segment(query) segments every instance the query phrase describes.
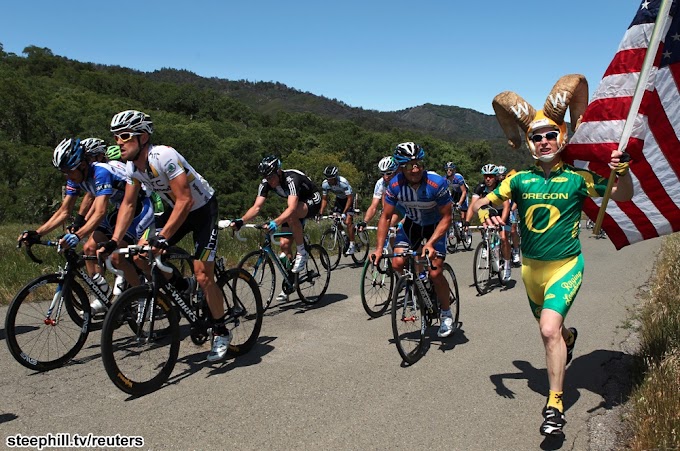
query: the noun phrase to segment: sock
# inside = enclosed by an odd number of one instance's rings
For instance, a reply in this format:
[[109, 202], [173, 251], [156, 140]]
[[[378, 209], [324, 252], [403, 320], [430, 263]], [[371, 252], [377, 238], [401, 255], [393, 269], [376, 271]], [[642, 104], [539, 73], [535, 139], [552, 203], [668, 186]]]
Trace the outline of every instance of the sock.
[[510, 261], [508, 260], [507, 259], [504, 263], [505, 269], [509, 269], [510, 267]]
[[441, 310], [441, 317], [448, 317], [452, 318], [452, 314], [450, 309], [446, 310]]
[[548, 401], [546, 407], [554, 407], [558, 410], [563, 413], [563, 405], [562, 400], [563, 392], [557, 392], [550, 390], [549, 393]]
[[297, 245], [297, 253], [302, 254], [306, 253], [304, 246], [304, 244], [300, 244], [302, 245]]
[[571, 346], [574, 342], [574, 335], [571, 331], [567, 329], [567, 330], [569, 333], [569, 338], [565, 340], [565, 342], [567, 346]]

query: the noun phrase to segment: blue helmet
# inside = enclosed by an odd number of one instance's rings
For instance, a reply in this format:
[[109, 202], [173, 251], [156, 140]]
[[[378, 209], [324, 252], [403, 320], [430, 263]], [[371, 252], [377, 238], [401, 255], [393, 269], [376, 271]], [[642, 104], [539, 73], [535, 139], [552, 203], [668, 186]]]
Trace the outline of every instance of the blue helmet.
[[416, 160], [421, 160], [425, 157], [425, 153], [422, 147], [412, 142], [399, 143], [394, 150], [393, 157], [398, 164], [400, 165]]
[[75, 138], [66, 138], [60, 142], [58, 146], [55, 149], [53, 155], [53, 164], [55, 168], [62, 170], [70, 170], [75, 168], [79, 165], [83, 158], [84, 150], [79, 139]]

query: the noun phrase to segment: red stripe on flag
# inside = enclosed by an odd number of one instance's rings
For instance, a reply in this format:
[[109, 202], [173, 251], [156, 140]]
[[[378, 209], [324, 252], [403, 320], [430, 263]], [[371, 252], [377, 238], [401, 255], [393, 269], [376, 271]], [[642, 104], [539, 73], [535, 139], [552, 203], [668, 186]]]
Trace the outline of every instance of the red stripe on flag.
[[595, 100], [589, 104], [587, 109], [584, 113], [582, 123], [588, 122], [608, 120], [624, 120], [626, 119], [632, 103], [632, 96], [626, 96], [624, 97], [603, 98]]
[[654, 91], [645, 95], [645, 103], [641, 109], [643, 113], [647, 114], [649, 127], [661, 151], [665, 156], [677, 179], [680, 172], [680, 142], [677, 137], [674, 129], [668, 118], [658, 95], [658, 91]]
[[647, 48], [640, 48], [636, 49], [631, 49], [619, 51], [614, 58], [605, 72], [603, 78], [607, 76], [612, 75], [631, 73], [640, 72], [644, 59]]

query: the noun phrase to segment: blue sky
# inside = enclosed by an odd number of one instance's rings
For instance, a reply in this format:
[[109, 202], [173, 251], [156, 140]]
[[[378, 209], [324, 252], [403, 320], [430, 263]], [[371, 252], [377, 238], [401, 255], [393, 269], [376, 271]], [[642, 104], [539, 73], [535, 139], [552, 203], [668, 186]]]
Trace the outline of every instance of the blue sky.
[[55, 54], [79, 61], [124, 66], [148, 72], [165, 67], [189, 70], [201, 76], [240, 80], [281, 82], [293, 88], [336, 99], [353, 106], [389, 112], [426, 103], [453, 105], [492, 114], [491, 101], [498, 92], [513, 90], [539, 109], [558, 77], [572, 72], [586, 75], [592, 94], [641, 2], [637, 0], [574, 0], [566, 2], [494, 0], [480, 1], [440, 0], [404, 1], [400, 0], [286, 1], [255, 0], [243, 1], [167, 1], [107, 2], [74, 0], [63, 2], [26, 0], [4, 3], [0, 24], [0, 39], [5, 51], [19, 54], [29, 45], [50, 48]]

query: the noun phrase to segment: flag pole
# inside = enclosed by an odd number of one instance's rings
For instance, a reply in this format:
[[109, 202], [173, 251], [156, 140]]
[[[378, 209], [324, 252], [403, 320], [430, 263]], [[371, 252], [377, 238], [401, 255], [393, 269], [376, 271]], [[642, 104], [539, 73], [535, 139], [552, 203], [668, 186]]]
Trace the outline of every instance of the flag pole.
[[[648, 46], [633, 97], [631, 105], [622, 133], [618, 146], [618, 151], [625, 152], [629, 140], [633, 129], [634, 124], [650, 75], [652, 66], [657, 53], [661, 38], [661, 33], [665, 26], [668, 19], [673, 0], [662, 0], [652, 33], [649, 46]], [[616, 173], [613, 168], [610, 173], [606, 190], [604, 194], [593, 231], [594, 234], [599, 234], [613, 186], [616, 179]]]

